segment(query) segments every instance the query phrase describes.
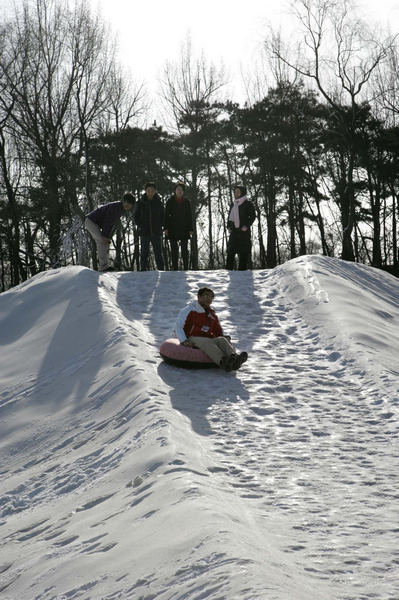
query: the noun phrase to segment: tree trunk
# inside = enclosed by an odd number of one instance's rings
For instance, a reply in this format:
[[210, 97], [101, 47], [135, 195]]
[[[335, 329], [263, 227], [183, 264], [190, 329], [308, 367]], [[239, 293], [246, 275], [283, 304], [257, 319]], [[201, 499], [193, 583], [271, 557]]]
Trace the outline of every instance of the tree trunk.
[[273, 174], [268, 174], [265, 183], [265, 205], [267, 225], [267, 265], [270, 269], [278, 265], [277, 257], [277, 237], [276, 214], [275, 178]]
[[1, 270], [0, 268], [1, 286], [1, 292], [5, 291], [6, 289], [5, 276], [5, 267], [4, 256], [2, 240], [0, 238], [0, 262]]
[[317, 210], [316, 216], [310, 203], [307, 204], [310, 208], [313, 215], [315, 215], [316, 221], [318, 225], [319, 229], [321, 242], [322, 246], [323, 256], [331, 256], [331, 252], [327, 243], [326, 238], [323, 216], [322, 217], [320, 206], [320, 200], [316, 197], [315, 202]]
[[197, 235], [196, 218], [196, 214], [198, 202], [198, 189], [197, 184], [198, 174], [196, 168], [192, 168], [192, 181], [193, 199], [192, 203], [193, 217], [193, 234], [191, 240], [191, 266], [193, 270], [198, 270], [198, 242]]
[[393, 266], [396, 267], [399, 263], [398, 251], [397, 234], [397, 216], [396, 212], [397, 206], [397, 202], [395, 190], [393, 185], [391, 186], [392, 202], [392, 244], [393, 262]]
[[264, 244], [262, 232], [261, 215], [261, 210], [260, 212], [259, 203], [256, 197], [255, 203], [254, 201], [257, 220], [258, 240], [259, 244], [260, 254], [260, 267], [264, 270], [267, 266], [267, 255], [266, 250]]
[[207, 145], [207, 184], [208, 206], [208, 225], [209, 247], [209, 269], [214, 270], [214, 259], [213, 238], [213, 234], [212, 230], [213, 226], [212, 203], [212, 199], [211, 196], [212, 192], [211, 185], [211, 169], [210, 162], [209, 147]]
[[289, 221], [290, 241], [290, 258], [292, 259], [297, 256], [296, 251], [296, 239], [295, 207], [295, 200], [294, 177], [292, 171], [292, 164], [289, 170], [288, 183], [288, 217]]
[[[354, 246], [352, 238], [352, 234], [355, 224], [355, 215], [353, 179], [354, 159], [353, 153], [350, 153], [349, 162], [347, 169], [343, 166], [343, 171], [346, 175], [345, 185], [343, 186], [341, 194], [341, 218], [343, 239], [342, 240], [342, 260], [353, 261], [355, 260]], [[342, 164], [344, 162], [343, 156], [342, 159]]]
[[380, 220], [381, 202], [379, 186], [374, 184], [369, 166], [367, 169], [367, 176], [369, 195], [370, 203], [372, 214], [373, 229], [372, 246], [372, 265], [380, 269], [382, 265], [381, 244], [380, 246], [381, 225]]
[[46, 179], [49, 211], [49, 238], [50, 264], [51, 268], [55, 268], [59, 264], [61, 224], [61, 212], [59, 202], [59, 196], [57, 170], [54, 161], [47, 165]]
[[39, 270], [36, 263], [36, 258], [34, 252], [34, 237], [32, 233], [30, 223], [27, 219], [25, 230], [25, 238], [27, 259], [26, 264], [26, 268], [29, 273], [33, 276], [37, 274]]
[[299, 182], [297, 193], [298, 197], [297, 210], [297, 226], [299, 241], [299, 255], [302, 256], [307, 254], [305, 225], [303, 208], [304, 206], [304, 200], [302, 188]]
[[1, 171], [6, 193], [8, 203], [7, 208], [8, 215], [12, 225], [9, 229], [10, 234], [8, 240], [11, 281], [10, 282], [11, 287], [19, 284], [21, 280], [20, 273], [20, 241], [19, 218], [17, 205], [14, 190], [10, 179], [6, 156], [4, 132], [0, 130], [0, 157]]

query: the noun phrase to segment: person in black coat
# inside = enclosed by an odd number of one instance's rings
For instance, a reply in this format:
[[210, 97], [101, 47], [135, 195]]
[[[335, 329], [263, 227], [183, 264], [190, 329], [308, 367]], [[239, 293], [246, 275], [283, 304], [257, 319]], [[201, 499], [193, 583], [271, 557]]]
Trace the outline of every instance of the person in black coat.
[[112, 234], [116, 224], [124, 213], [132, 209], [135, 203], [135, 198], [130, 192], [126, 192], [123, 197], [122, 201], [116, 201], [100, 206], [88, 214], [85, 219], [85, 227], [96, 243], [98, 259], [98, 267], [99, 271], [108, 271], [113, 269], [109, 264], [109, 253]]
[[161, 198], [157, 193], [155, 183], [149, 182], [145, 184], [145, 193], [138, 202], [134, 218], [139, 231], [141, 246], [141, 271], [146, 271], [148, 267], [148, 260], [150, 244], [152, 245], [158, 270], [164, 270], [164, 263], [162, 251], [162, 234], [164, 222], [164, 207]]
[[165, 234], [169, 241], [171, 249], [172, 261], [172, 266], [173, 270], [178, 270], [178, 262], [179, 250], [178, 245], [180, 244], [184, 270], [188, 269], [189, 258], [188, 253], [188, 242], [193, 232], [193, 227], [191, 205], [190, 201], [184, 197], [185, 187], [184, 183], [178, 182], [175, 187], [175, 194], [169, 198], [166, 204], [165, 217]]
[[227, 248], [226, 269], [233, 270], [235, 257], [238, 253], [239, 261], [239, 270], [245, 270], [247, 269], [252, 247], [251, 238], [251, 227], [256, 217], [254, 205], [246, 197], [247, 190], [244, 185], [239, 184], [234, 185], [234, 192], [235, 200], [230, 206], [230, 210], [228, 220], [228, 229], [230, 233]]

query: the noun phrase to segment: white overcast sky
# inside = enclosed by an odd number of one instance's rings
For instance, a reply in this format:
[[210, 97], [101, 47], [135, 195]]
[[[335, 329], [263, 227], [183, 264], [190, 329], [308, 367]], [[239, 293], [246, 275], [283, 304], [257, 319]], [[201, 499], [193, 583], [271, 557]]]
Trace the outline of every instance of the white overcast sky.
[[[136, 82], [144, 82], [150, 95], [157, 92], [157, 80], [161, 77], [166, 60], [177, 60], [182, 43], [190, 34], [194, 51], [199, 53], [203, 51], [207, 59], [217, 66], [223, 63], [230, 77], [230, 98], [240, 102], [245, 98], [245, 93], [241, 74], [247, 72], [260, 60], [262, 43], [268, 31], [268, 22], [275, 27], [281, 26], [283, 32], [292, 29], [293, 21], [289, 14], [289, 2], [284, 0], [204, 0], [198, 2], [191, 0], [89, 0], [94, 10], [99, 8], [105, 21], [110, 23], [118, 41], [121, 63], [129, 67]], [[399, 32], [399, 0], [357, 0], [358, 14], [371, 23], [380, 22], [384, 29], [389, 26], [392, 32]]]
[[[85, 0], [94, 11], [99, 10], [104, 21], [110, 24], [118, 42], [120, 62], [130, 70], [134, 81], [138, 84], [144, 83], [151, 102], [155, 100], [166, 61], [177, 61], [182, 43], [190, 34], [194, 53], [204, 52], [205, 57], [216, 66], [224, 65], [230, 82], [225, 96], [241, 103], [246, 99], [243, 77], [262, 62], [262, 44], [267, 35], [269, 23], [275, 28], [280, 27], [283, 34], [288, 35], [296, 22], [291, 15], [289, 0]], [[380, 23], [383, 29], [399, 34], [399, 0], [356, 0], [358, 14], [370, 23]], [[0, 0], [0, 9], [5, 17], [14, 4], [18, 6], [22, 0]]]

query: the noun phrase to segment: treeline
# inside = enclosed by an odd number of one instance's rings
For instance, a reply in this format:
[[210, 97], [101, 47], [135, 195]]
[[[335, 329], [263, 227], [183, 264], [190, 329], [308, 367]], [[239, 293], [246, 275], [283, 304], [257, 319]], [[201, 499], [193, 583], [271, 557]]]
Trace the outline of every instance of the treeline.
[[[85, 2], [66, 6], [54, 0], [40, 0], [25, 4], [9, 21], [1, 25], [0, 39], [0, 290], [7, 289], [45, 269], [68, 264], [91, 264], [95, 255], [84, 251], [82, 222], [85, 214], [100, 204], [120, 199], [126, 190], [140, 197], [146, 180], [156, 181], [158, 192], [167, 200], [177, 179], [185, 182], [194, 213], [195, 231], [192, 240], [191, 267], [216, 269], [225, 267], [228, 211], [234, 182], [243, 181], [255, 206], [257, 218], [253, 228], [253, 268], [268, 268], [305, 253], [323, 253], [398, 271], [398, 238], [399, 130], [395, 120], [399, 112], [397, 43], [394, 36], [377, 36], [354, 18], [343, 1], [340, 12], [331, 0], [301, 0], [294, 3], [306, 48], [289, 49], [277, 32], [269, 32], [264, 54], [269, 79], [254, 87], [244, 107], [220, 97], [225, 82], [223, 74], [201, 57], [196, 59], [188, 42], [176, 63], [166, 65], [161, 88], [167, 125], [146, 127], [138, 123], [146, 114], [144, 93], [118, 65], [110, 34], [100, 17], [92, 15]], [[114, 240], [115, 265], [119, 269], [139, 268], [138, 238], [131, 221], [123, 221]], [[165, 243], [165, 257], [168, 265], [168, 249]]]

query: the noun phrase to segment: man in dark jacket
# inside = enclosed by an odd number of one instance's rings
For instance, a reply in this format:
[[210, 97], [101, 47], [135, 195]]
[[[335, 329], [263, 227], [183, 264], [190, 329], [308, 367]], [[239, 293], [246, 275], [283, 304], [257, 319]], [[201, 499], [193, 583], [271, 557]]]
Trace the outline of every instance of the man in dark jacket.
[[231, 205], [228, 220], [228, 227], [230, 234], [227, 246], [227, 250], [226, 269], [233, 270], [235, 255], [238, 254], [239, 258], [239, 270], [246, 270], [251, 252], [251, 227], [256, 217], [254, 205], [246, 198], [246, 187], [237, 183], [234, 187], [234, 201]]
[[150, 243], [152, 245], [158, 270], [164, 270], [164, 264], [162, 252], [162, 234], [164, 222], [164, 207], [161, 198], [157, 193], [155, 184], [149, 181], [145, 186], [145, 193], [138, 202], [134, 218], [139, 231], [141, 246], [141, 271], [146, 271], [148, 267], [148, 259]]
[[180, 242], [184, 270], [188, 270], [188, 241], [193, 232], [192, 214], [190, 201], [184, 196], [185, 190], [184, 183], [178, 182], [175, 187], [175, 194], [169, 198], [166, 204], [165, 215], [165, 234], [169, 241], [171, 249], [172, 261], [172, 266], [173, 270], [178, 270], [178, 253], [179, 255], [178, 243]]
[[88, 214], [85, 219], [85, 227], [96, 243], [98, 259], [98, 270], [103, 272], [113, 270], [109, 263], [109, 253], [112, 234], [115, 226], [124, 212], [129, 211], [133, 208], [135, 202], [135, 198], [130, 192], [126, 192], [123, 197], [122, 201], [113, 202], [100, 206]]

